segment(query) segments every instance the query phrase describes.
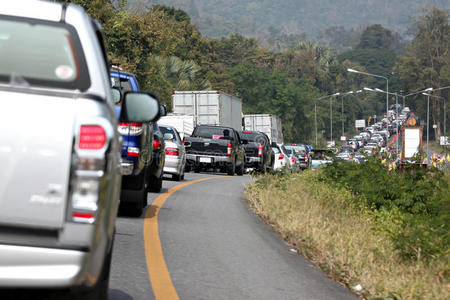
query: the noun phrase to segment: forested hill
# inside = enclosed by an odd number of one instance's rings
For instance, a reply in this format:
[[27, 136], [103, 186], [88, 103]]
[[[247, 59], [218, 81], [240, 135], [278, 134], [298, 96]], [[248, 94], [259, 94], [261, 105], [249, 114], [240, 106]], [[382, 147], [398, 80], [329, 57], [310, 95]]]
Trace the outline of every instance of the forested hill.
[[248, 37], [256, 37], [264, 41], [275, 35], [286, 34], [306, 34], [309, 40], [317, 39], [324, 29], [337, 26], [343, 26], [346, 30], [359, 28], [369, 24], [378, 24], [404, 35], [408, 28], [411, 16], [421, 15], [428, 4], [443, 9], [450, 9], [450, 0], [283, 0], [279, 1], [267, 0], [130, 0], [130, 4], [143, 3], [147, 6], [156, 4], [160, 4], [180, 8], [186, 11], [204, 35], [215, 38], [227, 36], [231, 33], [239, 33]]

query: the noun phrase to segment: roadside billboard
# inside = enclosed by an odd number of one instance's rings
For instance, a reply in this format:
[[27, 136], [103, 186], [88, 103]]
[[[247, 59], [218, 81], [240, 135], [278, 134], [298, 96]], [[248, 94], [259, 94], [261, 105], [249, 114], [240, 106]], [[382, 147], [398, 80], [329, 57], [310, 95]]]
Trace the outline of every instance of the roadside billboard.
[[402, 149], [401, 158], [402, 160], [406, 159], [410, 159], [419, 154], [422, 148], [422, 144], [423, 126], [402, 126]]
[[363, 128], [367, 127], [365, 125], [365, 120], [363, 119], [361, 120], [355, 120], [355, 128]]

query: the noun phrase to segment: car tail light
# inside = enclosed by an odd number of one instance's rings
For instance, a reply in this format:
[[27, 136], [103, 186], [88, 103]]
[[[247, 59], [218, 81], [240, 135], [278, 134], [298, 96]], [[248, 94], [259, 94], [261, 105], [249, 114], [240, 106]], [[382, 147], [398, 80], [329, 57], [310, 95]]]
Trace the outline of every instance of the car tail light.
[[153, 148], [154, 152], [156, 150], [161, 150], [162, 146], [161, 142], [158, 140], [154, 139], [153, 142]]
[[127, 150], [127, 156], [135, 157], [139, 157], [140, 153], [140, 149], [136, 147], [128, 147]]
[[308, 158], [308, 154], [304, 154], [306, 155], [304, 157], [306, 161]]
[[70, 179], [70, 202], [67, 213], [68, 221], [79, 223], [86, 223], [91, 224], [95, 222], [96, 215], [98, 208], [101, 188], [100, 187], [104, 176], [105, 162], [105, 151], [108, 141], [105, 128], [99, 125], [82, 125], [80, 128], [78, 143], [75, 147], [75, 151], [76, 155], [72, 165], [72, 171]]
[[284, 154], [282, 153], [281, 152], [279, 156], [279, 160], [285, 159], [284, 158]]
[[292, 156], [291, 158], [291, 162], [294, 163], [295, 161], [295, 160]]
[[178, 149], [174, 148], [167, 148], [165, 151], [166, 155], [177, 156], [179, 155]]
[[263, 154], [263, 145], [260, 144], [258, 147], [258, 156], [262, 156]]
[[83, 150], [99, 150], [104, 148], [106, 141], [106, 137], [104, 128], [98, 125], [82, 125], [80, 129], [79, 141], [78, 145], [78, 149]]
[[140, 135], [142, 132], [142, 123], [119, 123], [118, 128], [119, 133], [123, 135], [129, 135], [133, 136]]
[[232, 147], [230, 143], [228, 143], [227, 146], [227, 155], [231, 155], [232, 153]]

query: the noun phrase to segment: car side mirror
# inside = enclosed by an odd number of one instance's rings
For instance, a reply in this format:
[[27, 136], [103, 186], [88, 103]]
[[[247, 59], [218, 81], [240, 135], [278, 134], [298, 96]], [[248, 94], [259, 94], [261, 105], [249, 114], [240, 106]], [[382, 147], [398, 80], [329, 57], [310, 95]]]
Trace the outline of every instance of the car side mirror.
[[117, 104], [121, 102], [123, 97], [122, 93], [119, 88], [115, 87], [112, 87], [111, 90], [112, 98], [114, 102], [114, 104]]
[[271, 147], [277, 147], [277, 146], [276, 142], [272, 142], [271, 145]]
[[160, 106], [159, 102], [155, 96], [149, 93], [139, 92], [126, 92], [123, 97], [122, 109], [121, 110], [120, 118], [119, 118], [121, 122], [156, 122], [160, 117]]

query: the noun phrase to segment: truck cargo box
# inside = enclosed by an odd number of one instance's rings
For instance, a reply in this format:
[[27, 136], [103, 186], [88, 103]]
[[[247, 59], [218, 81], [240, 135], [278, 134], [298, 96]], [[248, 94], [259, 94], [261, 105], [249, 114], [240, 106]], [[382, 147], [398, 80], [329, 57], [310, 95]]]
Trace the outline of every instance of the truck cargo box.
[[236, 130], [242, 130], [242, 100], [236, 97], [217, 90], [213, 90], [211, 91], [175, 91], [172, 97], [172, 103], [173, 113], [194, 116], [195, 125], [207, 125], [228, 126], [233, 128]]
[[257, 131], [264, 132], [269, 137], [271, 142], [275, 142], [278, 144], [283, 144], [283, 137], [281, 119], [273, 114], [254, 114], [250, 115], [244, 115], [244, 129], [251, 131]]

